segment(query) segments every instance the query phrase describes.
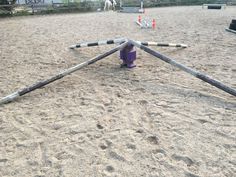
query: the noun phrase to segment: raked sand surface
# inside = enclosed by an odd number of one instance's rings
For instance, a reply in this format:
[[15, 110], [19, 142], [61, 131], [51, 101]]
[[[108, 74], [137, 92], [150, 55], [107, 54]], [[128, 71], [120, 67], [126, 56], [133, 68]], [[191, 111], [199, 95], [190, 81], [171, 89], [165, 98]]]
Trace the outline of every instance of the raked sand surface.
[[[133, 177], [233, 177], [236, 173], [236, 98], [176, 68], [153, 57], [141, 50], [137, 50], [138, 56], [136, 61], [137, 67], [133, 69], [120, 68], [119, 54], [117, 53], [51, 84], [24, 96], [11, 103], [0, 107], [0, 177], [101, 177], [106, 176]], [[135, 40], [180, 43], [189, 44], [188, 48], [184, 49], [151, 47], [185, 65], [207, 74], [236, 89], [236, 35], [225, 31], [232, 19], [236, 17], [236, 7], [228, 7], [224, 10], [212, 10], [202, 9], [200, 5], [194, 7], [173, 7], [146, 9], [146, 13], [143, 18], [151, 19], [155, 18], [157, 22], [157, 29], [141, 29], [133, 22], [138, 19], [138, 14], [129, 14], [113, 12], [74, 14], [66, 14], [9, 18], [0, 19], [0, 98], [17, 90], [54, 75], [63, 70], [111, 49], [115, 45], [69, 50], [68, 46], [83, 41], [95, 41], [99, 39], [109, 39], [115, 37], [127, 37]]]

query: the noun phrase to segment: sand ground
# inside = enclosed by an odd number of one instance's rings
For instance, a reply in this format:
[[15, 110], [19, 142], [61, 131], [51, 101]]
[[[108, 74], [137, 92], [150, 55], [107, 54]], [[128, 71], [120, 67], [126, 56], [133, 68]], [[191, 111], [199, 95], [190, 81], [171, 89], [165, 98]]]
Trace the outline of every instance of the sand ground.
[[[0, 107], [0, 177], [14, 176], [19, 177], [67, 177], [84, 176], [151, 177], [233, 177], [236, 172], [236, 131], [235, 127], [236, 109], [236, 101], [235, 97], [221, 91], [200, 80], [137, 49], [138, 57], [136, 62], [137, 67], [133, 69], [124, 69], [119, 67], [120, 61], [117, 53], [56, 82], [22, 97], [14, 102]], [[186, 49], [164, 48], [151, 47], [181, 63], [207, 74], [231, 86], [236, 88], [236, 35], [225, 31], [232, 19], [236, 17], [236, 7], [229, 7], [224, 10], [204, 10], [199, 6], [193, 7], [174, 7], [147, 9], [144, 18], [157, 20], [157, 29], [140, 29], [134, 22], [139, 14], [126, 14], [114, 12], [21, 17], [0, 19], [0, 98], [21, 88], [52, 76], [60, 71], [86, 60], [113, 47], [112, 45], [69, 51], [68, 46], [83, 41], [91, 41], [123, 36], [137, 40], [179, 43], [184, 43], [190, 46]]]

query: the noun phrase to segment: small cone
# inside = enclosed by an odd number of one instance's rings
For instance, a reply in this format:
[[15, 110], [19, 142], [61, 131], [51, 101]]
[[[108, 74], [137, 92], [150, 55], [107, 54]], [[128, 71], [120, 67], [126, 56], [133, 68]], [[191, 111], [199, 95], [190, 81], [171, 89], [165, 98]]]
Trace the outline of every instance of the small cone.
[[141, 23], [141, 15], [139, 15], [138, 18], [138, 22]]
[[153, 19], [152, 24], [152, 28], [155, 29], [156, 27], [156, 21], [157, 20]]

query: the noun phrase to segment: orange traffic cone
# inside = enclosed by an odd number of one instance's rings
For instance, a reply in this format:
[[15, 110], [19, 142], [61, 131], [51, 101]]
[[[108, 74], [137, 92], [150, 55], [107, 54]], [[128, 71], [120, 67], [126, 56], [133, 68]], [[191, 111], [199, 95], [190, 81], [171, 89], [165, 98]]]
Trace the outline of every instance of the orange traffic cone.
[[138, 18], [138, 22], [141, 23], [141, 15], [139, 15]]
[[155, 29], [156, 27], [156, 20], [154, 18], [152, 21], [152, 28]]

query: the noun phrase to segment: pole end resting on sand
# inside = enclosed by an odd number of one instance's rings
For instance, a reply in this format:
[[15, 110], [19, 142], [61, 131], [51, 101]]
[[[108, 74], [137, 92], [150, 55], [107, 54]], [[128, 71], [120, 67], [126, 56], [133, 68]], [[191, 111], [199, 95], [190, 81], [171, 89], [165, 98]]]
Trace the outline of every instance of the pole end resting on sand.
[[15, 92], [1, 99], [0, 100], [0, 105], [5, 104], [11, 102], [16, 99], [16, 98], [20, 96], [18, 92]]
[[71, 49], [75, 49], [76, 47], [76, 45], [72, 45], [68, 48]]
[[120, 50], [121, 50], [128, 45], [128, 41], [123, 41], [125, 42], [116, 47], [110, 50], [95, 57], [85, 62], [81, 63], [61, 72], [50, 78], [36, 83], [19, 91], [13, 93], [1, 99], [0, 100], [0, 105], [8, 103], [13, 101], [17, 98], [35, 90], [51, 83], [64, 77], [65, 76], [70, 74], [84, 67], [94, 63]]

